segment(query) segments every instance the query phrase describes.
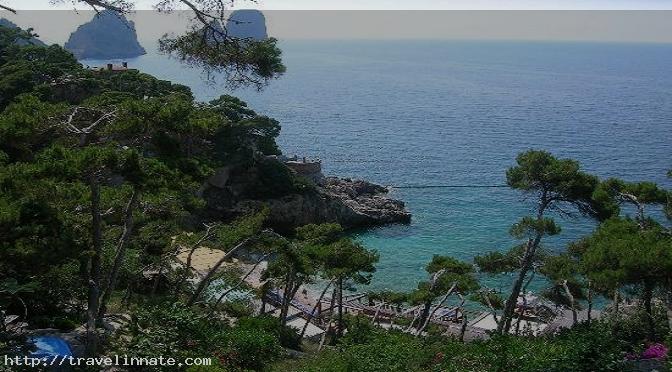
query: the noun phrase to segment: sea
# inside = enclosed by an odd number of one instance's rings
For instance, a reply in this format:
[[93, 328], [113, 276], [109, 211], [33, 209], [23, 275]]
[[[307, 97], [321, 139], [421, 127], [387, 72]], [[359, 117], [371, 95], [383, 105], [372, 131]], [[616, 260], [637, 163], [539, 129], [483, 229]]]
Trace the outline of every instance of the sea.
[[[508, 232], [511, 225], [534, 209], [533, 200], [506, 186], [505, 170], [515, 164], [516, 154], [529, 149], [544, 149], [559, 157], [577, 159], [584, 170], [604, 178], [617, 177], [630, 181], [652, 181], [670, 189], [672, 180], [665, 175], [672, 167], [672, 44], [419, 40], [285, 40], [280, 43], [287, 72], [260, 91], [250, 88], [229, 90], [219, 78], [207, 79], [200, 70], [185, 66], [147, 47], [149, 54], [128, 60], [130, 67], [191, 87], [198, 100], [209, 101], [225, 93], [240, 97], [259, 113], [278, 119], [283, 127], [278, 141], [284, 153], [321, 159], [327, 175], [364, 179], [390, 187], [391, 196], [403, 200], [413, 216], [411, 224], [382, 226], [351, 233], [365, 246], [378, 252], [381, 257], [369, 289], [411, 290], [428, 275], [423, 269], [433, 255], [447, 255], [471, 262], [474, 256], [493, 250], [506, 250], [518, 243]], [[596, 223], [577, 214], [569, 217], [555, 216], [563, 232], [542, 242], [547, 250], [561, 252], [567, 244], [591, 233]], [[504, 292], [511, 286], [512, 276], [480, 276], [484, 285]], [[539, 291], [547, 284], [538, 279], [532, 288]], [[658, 207], [648, 207], [653, 216], [662, 216]], [[88, 60], [82, 63], [96, 65], [108, 62]]]

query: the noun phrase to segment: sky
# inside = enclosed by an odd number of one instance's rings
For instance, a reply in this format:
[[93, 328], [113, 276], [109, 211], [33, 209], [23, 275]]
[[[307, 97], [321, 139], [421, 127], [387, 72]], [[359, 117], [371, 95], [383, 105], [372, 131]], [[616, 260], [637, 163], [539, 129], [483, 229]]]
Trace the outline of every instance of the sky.
[[[407, 0], [403, 2], [393, 0], [260, 0], [259, 4], [266, 17], [269, 34], [279, 39], [413, 39], [561, 41], [632, 42], [672, 43], [672, 0], [534, 0], [452, 0]], [[0, 0], [3, 4], [16, 7], [19, 11], [16, 15], [0, 10], [0, 17], [5, 17], [25, 28], [32, 27], [45, 42], [63, 44], [78, 26], [89, 21], [96, 14], [90, 9], [74, 12], [71, 1], [59, 10], [27, 10], [32, 8], [45, 8], [40, 4], [48, 4], [50, 0]], [[147, 10], [139, 10], [127, 16], [135, 22], [139, 40], [146, 46], [150, 46], [165, 33], [180, 33], [186, 30], [193, 15], [190, 11], [179, 11], [168, 14]], [[372, 8], [390, 6], [388, 10], [301, 10], [309, 4], [315, 8], [319, 6], [346, 7], [351, 3], [353, 7], [366, 5]], [[433, 10], [408, 9], [394, 10], [393, 6], [422, 7], [424, 3], [438, 8]], [[295, 5], [295, 9], [266, 9], [267, 4], [278, 4], [286, 8]], [[607, 5], [615, 8], [629, 6], [636, 10], [604, 10]], [[579, 4], [585, 10], [570, 10], [562, 8], [573, 4]], [[140, 9], [157, 1], [139, 0]], [[251, 4], [237, 0], [240, 9]], [[461, 6], [468, 6], [476, 10], [462, 10]], [[507, 3], [508, 10], [497, 9]], [[454, 10], [440, 9], [448, 5]], [[562, 10], [544, 10], [547, 8], [557, 8]], [[659, 8], [664, 10], [645, 10], [650, 8]], [[537, 10], [515, 10], [527, 8]], [[482, 10], [490, 7], [495, 10]]]
[[[272, 10], [466, 10], [581, 10], [672, 10], [672, 0], [259, 0], [255, 2], [243, 0], [235, 0], [235, 6], [242, 8], [256, 8]], [[49, 0], [0, 0], [0, 3], [19, 9], [33, 10], [54, 9]], [[159, 0], [136, 0], [136, 10], [149, 10]], [[55, 7], [58, 9], [73, 9], [73, 0], [58, 0], [63, 3]], [[78, 5], [80, 9], [86, 5]]]

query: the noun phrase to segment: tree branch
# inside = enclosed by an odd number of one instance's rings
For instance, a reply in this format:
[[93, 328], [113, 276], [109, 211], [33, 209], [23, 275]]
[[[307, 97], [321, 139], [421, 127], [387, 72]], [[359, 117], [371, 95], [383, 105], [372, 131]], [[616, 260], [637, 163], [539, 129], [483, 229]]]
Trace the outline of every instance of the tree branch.
[[315, 304], [312, 309], [311, 312], [306, 320], [306, 322], [303, 327], [300, 334], [300, 341], [304, 336], [307, 329], [308, 325], [314, 316], [317, 309], [325, 295], [330, 286], [334, 283], [332, 279], [325, 287], [321, 293]]
[[0, 9], [2, 9], [10, 12], [16, 14], [17, 12], [17, 11], [13, 9], [2, 4], [0, 4]]
[[419, 328], [418, 329], [416, 335], [420, 335], [430, 322], [432, 318], [436, 312], [445, 302], [448, 298], [453, 292], [457, 286], [457, 283], [455, 282], [444, 296], [439, 303], [433, 310], [425, 320], [424, 324]]
[[211, 314], [213, 313], [217, 305], [219, 305], [224, 298], [230, 293], [240, 287], [251, 274], [255, 271], [258, 266], [270, 256], [270, 254], [265, 254], [267, 255], [262, 256], [239, 281], [239, 282], [229, 288], [222, 293], [214, 304], [212, 305], [210, 313]]
[[[89, 5], [98, 13], [97, 7], [103, 8], [109, 10], [122, 14], [128, 12], [128, 6], [125, 8], [120, 6], [116, 6], [106, 1], [96, 0], [78, 0], [81, 2], [85, 3]], [[123, 2], [121, 3], [125, 5], [127, 3]]]
[[204, 278], [200, 281], [198, 286], [187, 303], [187, 307], [193, 305], [200, 296], [207, 286], [212, 278], [214, 274], [221, 266], [221, 265], [241, 248], [247, 244], [251, 240], [250, 238], [246, 238], [235, 246], [230, 250], [226, 253], [220, 259], [209, 271]]
[[210, 239], [214, 235], [212, 230], [217, 224], [213, 224], [209, 225], [205, 225], [206, 230], [203, 236], [192, 245], [187, 256], [186, 261], [184, 265], [184, 272], [179, 281], [177, 282], [176, 287], [177, 288], [181, 287], [183, 283], [187, 280], [189, 276], [191, 271], [192, 265], [191, 265], [194, 252], [203, 242]]
[[120, 269], [123, 262], [127, 246], [131, 236], [133, 234], [134, 224], [133, 213], [137, 204], [140, 192], [138, 188], [134, 187], [130, 198], [124, 212], [124, 221], [123, 230], [118, 242], [114, 260], [107, 282], [106, 286], [99, 301], [98, 320], [102, 320], [107, 310], [106, 306], [116, 286]]

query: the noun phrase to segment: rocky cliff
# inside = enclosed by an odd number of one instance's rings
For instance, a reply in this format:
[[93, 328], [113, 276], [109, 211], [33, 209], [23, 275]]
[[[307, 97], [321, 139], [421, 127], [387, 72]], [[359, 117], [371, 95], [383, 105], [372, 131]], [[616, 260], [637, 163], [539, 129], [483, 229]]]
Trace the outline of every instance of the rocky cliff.
[[229, 35], [233, 37], [242, 38], [250, 38], [256, 40], [262, 40], [268, 38], [265, 16], [260, 11], [252, 9], [235, 10], [230, 16], [226, 26]]
[[328, 177], [319, 185], [301, 192], [291, 193], [279, 197], [261, 199], [239, 198], [240, 191], [245, 189], [245, 185], [232, 179], [228, 170], [221, 170], [204, 186], [203, 194], [213, 212], [223, 218], [232, 218], [259, 209], [263, 204], [270, 208], [269, 223], [279, 230], [290, 230], [296, 227], [312, 223], [336, 222], [347, 228], [353, 228], [392, 223], [409, 223], [412, 215], [406, 210], [403, 202], [389, 197], [387, 188], [365, 181]]
[[112, 11], [103, 11], [98, 14], [89, 22], [78, 27], [76, 31], [71, 34], [69, 39], [63, 47], [74, 54], [79, 59], [109, 59], [128, 58], [135, 57], [146, 54], [145, 49], [139, 44], [135, 30], [134, 23]]

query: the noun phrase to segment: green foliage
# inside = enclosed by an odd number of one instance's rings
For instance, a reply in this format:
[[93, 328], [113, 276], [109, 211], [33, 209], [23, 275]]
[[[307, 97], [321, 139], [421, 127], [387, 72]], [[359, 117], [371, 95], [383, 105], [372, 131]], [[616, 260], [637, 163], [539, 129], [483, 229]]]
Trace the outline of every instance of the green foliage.
[[[0, 40], [0, 112], [19, 95], [39, 89], [42, 93], [49, 90], [47, 84], [62, 78], [70, 71], [77, 69], [79, 65], [75, 58], [68, 52], [57, 46], [44, 47], [32, 46], [19, 46], [15, 44], [4, 48]], [[6, 38], [8, 33], [7, 28], [0, 27], [0, 39]]]
[[319, 259], [322, 264], [327, 277], [334, 278], [341, 280], [350, 280], [357, 284], [368, 284], [376, 270], [374, 265], [378, 260], [378, 254], [374, 251], [370, 251], [361, 245], [348, 238], [342, 238], [333, 243], [326, 246], [319, 254]]
[[541, 273], [551, 280], [556, 282], [575, 278], [579, 270], [579, 263], [569, 256], [570, 255], [562, 254], [555, 256], [550, 256], [545, 259], [543, 265], [540, 270]]
[[362, 315], [348, 316], [345, 317], [345, 324], [348, 330], [345, 336], [339, 340], [340, 344], [352, 345], [359, 344], [366, 344], [370, 342], [375, 338], [377, 328], [371, 321], [371, 319]]
[[49, 118], [63, 111], [64, 107], [60, 105], [55, 105], [41, 101], [35, 95], [23, 95], [16, 98], [15, 102], [7, 107], [0, 117], [0, 150], [6, 154], [8, 161], [29, 160], [34, 156], [35, 152], [43, 148], [52, 139], [55, 134], [54, 126], [49, 124]]
[[464, 343], [452, 339], [442, 338], [419, 338], [396, 331], [385, 331], [378, 328], [369, 328], [364, 319], [353, 324], [357, 337], [345, 336], [334, 350], [327, 351], [307, 360], [279, 363], [272, 370], [320, 371], [518, 371], [615, 371], [623, 368], [624, 353], [628, 351], [621, 340], [614, 337], [608, 323], [596, 323], [590, 327], [581, 325], [571, 330], [566, 330], [555, 336], [547, 336], [531, 338], [508, 336], [495, 337], [489, 340]]
[[[643, 308], [633, 308], [626, 316], [609, 314], [601, 321], [608, 327], [614, 338], [621, 340], [621, 347], [628, 352], [642, 351], [651, 341], [648, 327], [650, 319], [649, 315]], [[653, 305], [652, 314], [654, 325], [654, 333], [657, 335], [662, 335], [661, 339], [666, 335], [670, 335], [670, 330], [666, 311], [666, 307], [662, 304]]]
[[408, 297], [409, 302], [414, 305], [419, 304], [423, 305], [423, 309], [418, 323], [420, 331], [428, 321], [432, 304], [441, 295], [444, 301], [450, 295], [455, 293], [466, 294], [481, 288], [475, 276], [475, 269], [473, 265], [446, 256], [434, 255], [432, 259], [426, 266], [426, 270], [431, 276], [429, 280], [419, 282], [416, 290], [410, 293]]
[[639, 202], [646, 204], [663, 203], [667, 201], [668, 193], [664, 190], [660, 188], [653, 182], [639, 182], [629, 183], [615, 178], [611, 178], [602, 182], [598, 188], [616, 199], [619, 194], [629, 194], [636, 197]]
[[[526, 244], [515, 246], [503, 253], [498, 251], [490, 252], [480, 255], [474, 257], [474, 262], [481, 272], [492, 274], [510, 273], [519, 270], [526, 248]], [[535, 254], [532, 260], [533, 263], [538, 263], [542, 261], [545, 256], [545, 252], [540, 248]]]
[[235, 123], [254, 117], [257, 115], [254, 111], [249, 108], [245, 102], [236, 97], [228, 95], [223, 95], [209, 103], [216, 111], [224, 115], [230, 122]]
[[260, 90], [270, 79], [275, 78], [284, 73], [286, 69], [281, 60], [281, 51], [277, 46], [277, 40], [273, 38], [258, 41], [252, 40], [236, 40], [230, 39], [218, 24], [214, 21], [200, 28], [195, 28], [182, 35], [175, 37], [164, 36], [159, 42], [159, 48], [162, 52], [173, 55], [184, 63], [201, 68], [211, 74], [215, 72], [225, 74], [229, 85], [235, 87], [242, 85], [254, 85]]
[[215, 231], [216, 237], [216, 246], [220, 247], [224, 250], [227, 250], [245, 239], [254, 237], [259, 233], [268, 216], [269, 210], [265, 208], [253, 214], [247, 215], [236, 220], [230, 224], [218, 226]]
[[407, 302], [409, 297], [407, 293], [388, 290], [383, 290], [376, 292], [368, 292], [367, 297], [372, 301], [381, 301], [390, 304], [400, 306]]
[[234, 318], [238, 318], [250, 316], [254, 313], [251, 302], [245, 299], [234, 299], [229, 301], [224, 302], [223, 307], [224, 313]]
[[[299, 371], [378, 371], [382, 372], [395, 371], [421, 371], [427, 360], [432, 358], [431, 351], [427, 349], [421, 340], [405, 334], [395, 333], [386, 334], [377, 331], [372, 333], [371, 338], [366, 343], [340, 344], [337, 350], [326, 351], [315, 358], [289, 367], [283, 365], [281, 368]], [[356, 340], [362, 341], [361, 337]]]
[[474, 275], [475, 271], [473, 265], [469, 264], [447, 256], [434, 255], [432, 259], [426, 267], [426, 271], [431, 274], [441, 273], [437, 280], [440, 284], [434, 286], [435, 291], [444, 291], [454, 283], [456, 284], [455, 290], [459, 292], [467, 293], [480, 287]]
[[496, 310], [501, 310], [504, 305], [504, 299], [497, 293], [491, 290], [481, 290], [476, 292], [469, 296], [469, 300], [477, 302], [487, 307], [493, 306], [491, 307]]
[[343, 235], [344, 230], [339, 224], [331, 223], [326, 223], [322, 224], [310, 224], [299, 227], [296, 230], [296, 235], [298, 239], [308, 244], [317, 245], [323, 245], [335, 242]]
[[[131, 356], [169, 356], [179, 359], [190, 357], [211, 357], [219, 361], [222, 366], [228, 369], [247, 369], [260, 370], [265, 364], [279, 357], [281, 352], [278, 336], [280, 331], [270, 321], [260, 320], [242, 320], [238, 326], [233, 328], [224, 322], [210, 318], [178, 303], [162, 303], [137, 309], [135, 318], [130, 327], [131, 340], [127, 343], [119, 343], [119, 351]], [[172, 369], [168, 367], [163, 368], [167, 371]]]
[[298, 335], [295, 330], [286, 326], [282, 326], [280, 322], [277, 318], [269, 316], [260, 316], [258, 317], [243, 317], [238, 322], [238, 326], [247, 329], [257, 329], [275, 336], [282, 346], [292, 349], [298, 350], [300, 347], [300, 340]]
[[624, 288], [630, 290], [634, 289], [638, 292], [641, 303], [648, 315], [648, 331], [649, 339], [653, 341], [660, 339], [664, 334], [657, 333], [653, 308], [653, 301], [654, 291], [659, 290], [669, 291], [669, 279], [672, 275], [672, 239], [668, 230], [659, 225], [644, 225], [629, 219], [613, 218], [601, 224], [591, 236], [583, 240], [579, 249], [582, 271], [603, 290], [614, 291]]
[[[544, 295], [555, 303], [560, 305], [564, 305], [570, 307], [581, 308], [576, 300], [585, 298], [584, 288], [585, 284], [580, 275], [579, 261], [567, 254], [561, 254], [559, 255], [553, 255], [545, 257], [542, 265], [539, 270], [553, 285], [545, 291]], [[572, 303], [565, 289], [563, 284], [566, 284], [569, 291], [576, 301]]]
[[256, 168], [258, 176], [255, 180], [245, 192], [245, 195], [250, 198], [256, 199], [277, 198], [297, 191], [297, 187], [294, 176], [289, 168], [277, 160], [271, 159], [264, 159], [256, 163]]
[[518, 222], [513, 225], [510, 230], [510, 234], [514, 237], [518, 239], [534, 237], [537, 234], [546, 235], [550, 236], [560, 234], [561, 228], [555, 224], [555, 221], [551, 218], [546, 217], [538, 220], [528, 216], [525, 216]]
[[[546, 151], [530, 150], [519, 155], [516, 160], [518, 165], [507, 170], [507, 184], [512, 188], [531, 194], [537, 195], [543, 204], [546, 204], [549, 208], [561, 211], [560, 206], [564, 204], [571, 204], [581, 212], [595, 217], [599, 219], [605, 219], [611, 216], [613, 211], [603, 205], [602, 201], [593, 199], [593, 194], [599, 184], [597, 177], [582, 172], [578, 162], [570, 159], [558, 159]], [[548, 225], [544, 222], [544, 231]], [[559, 231], [555, 228], [550, 231]], [[542, 226], [534, 226], [538, 229]]]
[[599, 187], [594, 192], [593, 199], [598, 200], [607, 208], [613, 211], [612, 215], [615, 216], [619, 214], [621, 204], [628, 203], [637, 208], [637, 219], [644, 219], [639, 223], [646, 224], [655, 223], [652, 221], [645, 221], [644, 211], [644, 205], [651, 204], [663, 205], [663, 209], [668, 213], [671, 199], [670, 192], [661, 188], [653, 182], [639, 182], [629, 183], [615, 178], [611, 178], [600, 183]]
[[584, 243], [587, 247], [582, 256], [581, 261], [583, 269], [598, 282], [603, 276], [616, 278], [620, 284], [643, 284], [644, 282], [661, 283], [672, 274], [672, 252], [670, 248], [671, 241], [669, 235], [660, 227], [653, 228], [642, 231], [635, 221], [627, 219], [613, 218], [600, 225], [593, 235], [587, 238]]
[[[197, 194], [205, 180], [221, 165], [234, 163], [243, 168], [252, 168], [256, 151], [265, 154], [277, 153], [275, 139], [281, 130], [277, 121], [257, 115], [241, 101], [231, 97], [209, 104], [195, 102], [190, 89], [135, 71], [111, 74], [84, 69], [71, 54], [57, 46], [39, 48], [20, 42], [32, 36], [27, 32], [1, 27], [0, 33], [0, 237], [0, 281], [13, 278], [21, 285], [32, 285], [36, 290], [23, 296], [29, 310], [29, 318], [81, 317], [83, 313], [89, 262], [93, 256], [92, 179], [98, 183], [100, 199], [103, 277], [110, 275], [127, 216], [123, 215], [133, 190], [140, 198], [131, 213], [134, 223], [119, 266], [117, 287], [128, 288], [143, 280], [142, 271], [161, 262], [173, 247], [171, 238], [184, 232], [198, 230], [204, 222], [204, 200]], [[229, 225], [221, 224], [212, 246], [229, 248], [232, 243], [258, 233], [265, 219], [263, 212]], [[271, 175], [260, 193], [294, 189], [293, 178], [288, 174]], [[238, 117], [220, 107], [228, 102], [237, 107]], [[288, 184], [284, 189], [268, 186], [279, 180]], [[229, 158], [219, 159], [215, 150], [224, 152]], [[233, 155], [245, 152], [244, 158]]]

